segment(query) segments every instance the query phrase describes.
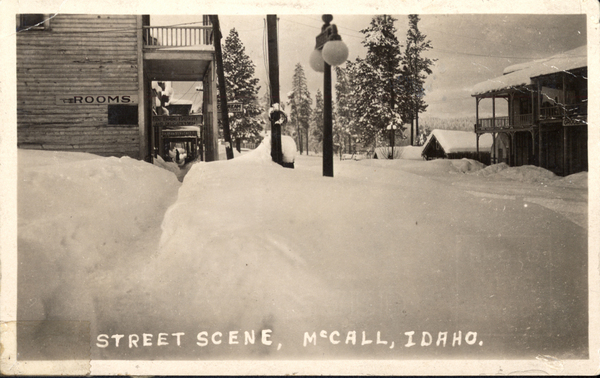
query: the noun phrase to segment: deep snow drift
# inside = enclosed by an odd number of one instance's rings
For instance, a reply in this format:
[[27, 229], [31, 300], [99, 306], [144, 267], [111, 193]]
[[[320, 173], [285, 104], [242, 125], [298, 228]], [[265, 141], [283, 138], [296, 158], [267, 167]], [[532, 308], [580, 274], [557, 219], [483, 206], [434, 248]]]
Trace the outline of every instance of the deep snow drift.
[[[321, 158], [297, 155], [295, 169], [284, 169], [272, 162], [266, 145], [227, 161], [193, 164], [182, 183], [168, 169], [127, 158], [104, 158], [87, 154], [19, 150], [18, 158], [19, 320], [90, 320], [92, 358], [166, 358], [189, 359], [226, 358], [531, 358], [543, 353], [562, 358], [585, 357], [587, 352], [587, 173], [560, 178], [533, 167], [510, 168], [502, 165], [487, 167], [470, 160], [335, 160], [335, 178], [321, 177]], [[160, 332], [168, 334], [168, 345], [158, 346]], [[152, 347], [142, 345], [143, 333], [150, 335]], [[125, 335], [118, 348], [112, 335]], [[173, 335], [181, 332], [179, 347]], [[131, 345], [131, 334], [141, 340]], [[27, 357], [27, 345], [19, 352]]]

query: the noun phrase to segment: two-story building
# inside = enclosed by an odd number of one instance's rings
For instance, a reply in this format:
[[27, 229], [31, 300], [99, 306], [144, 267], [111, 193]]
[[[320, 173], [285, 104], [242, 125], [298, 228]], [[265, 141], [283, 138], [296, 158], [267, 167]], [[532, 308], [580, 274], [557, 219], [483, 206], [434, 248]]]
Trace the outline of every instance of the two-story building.
[[[548, 58], [510, 66], [505, 69], [503, 75], [478, 84], [473, 89], [472, 96], [476, 98], [476, 118], [475, 131], [478, 137], [489, 132], [495, 140], [495, 146], [492, 152], [492, 162], [505, 162], [511, 166], [536, 165], [563, 176], [588, 170], [587, 143], [587, 45]], [[479, 109], [481, 100], [492, 101], [492, 118], [479, 118]], [[497, 116], [498, 105], [506, 107], [508, 115]]]
[[[216, 108], [216, 80], [215, 55], [212, 38], [212, 29], [207, 16], [199, 16], [203, 23], [198, 26], [150, 26], [150, 16], [136, 15], [59, 14], [54, 15], [32, 14], [17, 15], [17, 135], [19, 148], [89, 152], [105, 156], [127, 156], [150, 161], [161, 149], [167, 131], [179, 138], [191, 133], [189, 125], [195, 125], [202, 131], [195, 134], [198, 142], [196, 147], [206, 161], [218, 160], [218, 128]], [[179, 81], [202, 82], [203, 99], [202, 112], [188, 117], [179, 115], [167, 120], [155, 113], [152, 83], [159, 81]], [[177, 126], [184, 126], [178, 133]]]

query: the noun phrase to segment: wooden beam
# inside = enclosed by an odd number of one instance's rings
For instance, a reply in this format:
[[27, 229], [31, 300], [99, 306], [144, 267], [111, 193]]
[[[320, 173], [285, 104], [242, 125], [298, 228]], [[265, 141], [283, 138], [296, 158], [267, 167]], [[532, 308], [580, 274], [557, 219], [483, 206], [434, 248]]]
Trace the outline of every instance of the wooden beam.
[[143, 27], [142, 16], [136, 16], [137, 35], [138, 33], [137, 41], [138, 73], [137, 77], [138, 83], [138, 96], [139, 100], [138, 107], [139, 142], [139, 159], [143, 161], [146, 157], [148, 149], [148, 136], [146, 130], [146, 110], [147, 102], [145, 95], [146, 91], [145, 90], [144, 69], [143, 52]]

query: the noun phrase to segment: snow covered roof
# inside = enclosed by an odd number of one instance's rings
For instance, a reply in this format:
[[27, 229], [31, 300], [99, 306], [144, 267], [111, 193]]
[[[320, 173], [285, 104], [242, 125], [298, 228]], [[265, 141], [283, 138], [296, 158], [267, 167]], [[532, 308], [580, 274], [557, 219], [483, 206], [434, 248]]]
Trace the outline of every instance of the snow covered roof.
[[509, 66], [504, 69], [504, 75], [476, 84], [473, 89], [472, 95], [478, 95], [498, 91], [505, 89], [532, 84], [531, 79], [536, 77], [550, 74], [558, 72], [571, 70], [587, 66], [587, 46], [585, 45], [572, 50], [546, 58]]
[[[446, 153], [469, 152], [477, 152], [477, 137], [474, 132], [464, 131], [434, 129], [423, 146], [423, 152], [434, 138], [438, 141]], [[479, 150], [482, 151], [488, 150], [492, 147], [493, 141], [491, 134], [482, 134], [479, 139]]]

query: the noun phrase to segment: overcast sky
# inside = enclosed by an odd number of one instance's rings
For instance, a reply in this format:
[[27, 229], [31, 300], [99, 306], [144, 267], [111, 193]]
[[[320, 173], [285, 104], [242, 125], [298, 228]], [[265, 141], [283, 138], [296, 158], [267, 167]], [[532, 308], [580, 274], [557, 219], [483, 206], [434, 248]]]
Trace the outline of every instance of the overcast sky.
[[[546, 57], [578, 47], [586, 44], [586, 15], [491, 15], [487, 14], [467, 15], [429, 15], [421, 15], [419, 29], [431, 40], [433, 48], [426, 54], [431, 58], [438, 59], [426, 84], [426, 102], [430, 105], [424, 116], [439, 117], [475, 116], [475, 101], [471, 96], [471, 90], [476, 83], [502, 75], [503, 68], [509, 65]], [[317, 90], [323, 88], [323, 76], [310, 68], [308, 61], [322, 24], [321, 15], [280, 15], [278, 27], [280, 78], [280, 94], [283, 100], [290, 89], [295, 65], [299, 63], [303, 66], [313, 100]], [[268, 87], [268, 81], [265, 38], [266, 30], [264, 15], [237, 16], [219, 15], [222, 32], [224, 39], [233, 27], [237, 30], [248, 55], [256, 65], [256, 76], [260, 79], [261, 96]], [[366, 55], [366, 49], [362, 46], [363, 34], [359, 31], [369, 26], [373, 15], [334, 15], [333, 21], [350, 51], [349, 61]], [[158, 25], [183, 23], [199, 21], [202, 17], [186, 16], [153, 16], [150, 24]], [[404, 45], [408, 23], [408, 15], [394, 15], [398, 40]], [[489, 107], [482, 103], [484, 115]]]

